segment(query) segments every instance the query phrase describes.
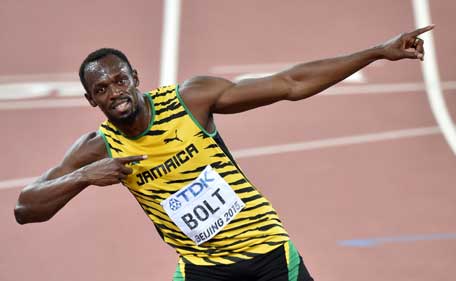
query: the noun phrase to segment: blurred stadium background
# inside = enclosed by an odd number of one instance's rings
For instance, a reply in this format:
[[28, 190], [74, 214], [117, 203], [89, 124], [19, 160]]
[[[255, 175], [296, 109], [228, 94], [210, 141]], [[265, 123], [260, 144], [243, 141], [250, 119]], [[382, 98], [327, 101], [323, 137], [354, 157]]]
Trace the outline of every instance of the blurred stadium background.
[[[379, 44], [401, 32], [413, 30], [417, 24], [416, 6], [428, 3], [427, 13], [437, 26], [433, 35], [435, 57], [429, 60], [438, 67], [432, 71], [439, 81], [427, 88], [419, 61], [376, 62], [319, 96], [297, 103], [285, 102], [237, 115], [216, 116], [218, 129], [250, 178], [273, 203], [316, 280], [419, 280], [454, 281], [456, 274], [454, 264], [456, 260], [456, 161], [428, 100], [429, 91], [436, 90], [443, 95], [450, 116], [456, 117], [456, 38], [454, 34], [456, 3], [448, 0], [384, 1], [360, 0], [338, 1], [261, 0], [111, 1], [2, 0], [0, 12], [1, 63], [0, 68], [0, 104], [2, 161], [0, 171], [0, 281], [32, 280], [170, 280], [177, 261], [174, 251], [162, 242], [134, 199], [122, 186], [87, 188], [51, 220], [45, 223], [20, 226], [14, 221], [13, 210], [19, 191], [28, 182], [59, 162], [67, 148], [83, 133], [96, 129], [104, 117], [85, 102], [77, 73], [80, 64], [88, 53], [100, 47], [113, 47], [124, 51], [140, 74], [141, 90], [146, 91], [175, 79], [180, 82], [195, 75], [213, 75], [233, 79], [270, 73], [296, 63], [345, 54]], [[170, 9], [170, 25], [165, 26], [165, 6], [181, 3], [180, 10]], [[169, 46], [162, 41], [164, 28], [168, 28]]]

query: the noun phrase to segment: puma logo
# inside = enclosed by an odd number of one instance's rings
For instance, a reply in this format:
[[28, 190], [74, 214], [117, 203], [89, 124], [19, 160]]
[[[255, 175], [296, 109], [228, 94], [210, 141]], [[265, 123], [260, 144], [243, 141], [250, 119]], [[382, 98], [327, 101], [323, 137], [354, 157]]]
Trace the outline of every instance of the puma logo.
[[166, 144], [172, 141], [178, 141], [183, 142], [177, 135], [177, 130], [175, 130], [175, 137], [173, 138], [168, 138], [164, 139], [165, 144]]

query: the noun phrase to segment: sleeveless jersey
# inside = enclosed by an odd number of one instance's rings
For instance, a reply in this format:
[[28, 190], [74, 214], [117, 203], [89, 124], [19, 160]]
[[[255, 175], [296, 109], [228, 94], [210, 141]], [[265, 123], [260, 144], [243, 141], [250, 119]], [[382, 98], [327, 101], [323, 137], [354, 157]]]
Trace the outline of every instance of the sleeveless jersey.
[[[217, 131], [210, 133], [203, 128], [187, 108], [179, 94], [177, 84], [156, 89], [145, 95], [153, 114], [148, 128], [141, 134], [133, 138], [126, 137], [109, 120], [101, 124], [99, 131], [105, 142], [109, 156], [114, 158], [136, 155], [148, 155], [148, 158], [137, 163], [128, 164], [134, 171], [121, 183], [129, 189], [145, 212], [155, 225], [162, 239], [176, 250], [184, 263], [204, 265], [231, 264], [240, 261], [250, 259], [259, 254], [267, 253], [289, 240], [288, 235], [269, 201], [263, 197], [244, 175], [230, 154]], [[197, 245], [176, 226], [159, 203], [196, 179], [208, 164], [226, 181], [245, 205], [229, 224], [207, 242]]]

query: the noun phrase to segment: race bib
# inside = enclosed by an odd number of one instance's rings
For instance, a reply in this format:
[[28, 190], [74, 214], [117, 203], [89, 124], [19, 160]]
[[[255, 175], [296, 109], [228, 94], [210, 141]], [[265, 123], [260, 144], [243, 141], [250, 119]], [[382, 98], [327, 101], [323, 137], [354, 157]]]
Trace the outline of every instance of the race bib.
[[179, 228], [182, 232], [199, 245], [209, 240], [224, 228], [241, 210], [245, 205], [225, 180], [209, 165], [208, 165], [197, 178], [191, 183], [161, 202], [162, 206], [168, 215]]

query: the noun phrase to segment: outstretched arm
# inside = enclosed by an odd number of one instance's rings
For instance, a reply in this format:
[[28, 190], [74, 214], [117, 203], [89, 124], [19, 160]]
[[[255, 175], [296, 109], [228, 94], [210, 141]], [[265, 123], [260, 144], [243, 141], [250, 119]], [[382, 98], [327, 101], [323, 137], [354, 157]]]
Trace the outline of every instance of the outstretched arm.
[[[344, 56], [295, 65], [289, 69], [267, 77], [256, 79], [249, 79], [234, 83], [219, 78], [199, 77], [190, 80], [183, 84], [181, 92], [186, 102], [196, 115], [202, 116], [208, 113], [237, 113], [283, 100], [290, 100], [294, 101], [304, 99], [314, 95], [337, 83], [376, 60], [385, 59], [393, 61], [407, 58], [422, 60], [424, 56], [423, 41], [416, 36], [435, 28], [432, 26], [428, 26], [408, 33], [401, 34], [384, 43], [369, 49]], [[202, 120], [204, 125], [204, 116]]]

